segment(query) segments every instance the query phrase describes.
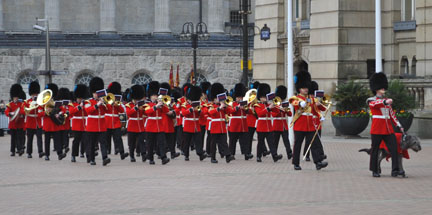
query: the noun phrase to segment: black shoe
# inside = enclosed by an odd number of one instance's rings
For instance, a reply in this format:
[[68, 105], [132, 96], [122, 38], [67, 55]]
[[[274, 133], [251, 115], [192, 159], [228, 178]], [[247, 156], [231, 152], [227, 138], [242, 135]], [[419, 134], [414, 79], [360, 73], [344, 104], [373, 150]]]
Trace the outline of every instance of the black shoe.
[[244, 157], [246, 161], [249, 160], [249, 155], [245, 154]]
[[396, 171], [391, 173], [391, 176], [394, 177], [398, 177], [399, 175], [403, 177], [406, 177], [405, 172], [406, 171], [401, 170], [403, 171]]
[[130, 153], [125, 152], [127, 153], [121, 153], [120, 158], [121, 156], [121, 160], [123, 160], [130, 155], [128, 154]]
[[377, 172], [373, 172], [372, 175], [374, 177], [380, 177], [380, 174]]
[[292, 157], [292, 152], [291, 152], [287, 154], [288, 159], [289, 161]]
[[58, 156], [58, 160], [61, 160], [67, 156], [65, 155], [67, 154], [63, 153], [59, 155]]
[[13, 152], [9, 155], [12, 157], [16, 156], [15, 155], [15, 152]]
[[264, 158], [265, 157], [271, 153], [268, 151], [264, 151], [263, 154]]
[[19, 156], [22, 156], [24, 153], [24, 151], [22, 150], [20, 151], [19, 152]]
[[105, 166], [111, 162], [110, 158], [107, 158], [103, 159], [103, 166]]
[[81, 153], [80, 158], [84, 158], [84, 154], [82, 154]]
[[69, 152], [70, 150], [70, 148], [68, 147], [66, 148], [65, 149], [65, 153], [64, 151], [65, 154]]
[[294, 165], [294, 170], [302, 170], [302, 168], [298, 165]]
[[190, 160], [189, 157], [185, 157], [185, 161], [189, 161]]
[[309, 162], [311, 161], [310, 157], [306, 157], [306, 161]]
[[207, 156], [204, 154], [203, 154], [198, 157], [200, 157], [200, 161], [203, 161]]
[[75, 156], [71, 156], [71, 162], [75, 163], [76, 161], [76, 160]]
[[235, 160], [234, 156], [230, 155], [226, 156], [226, 163], [230, 163], [230, 161]]
[[171, 153], [171, 159], [173, 159], [181, 155], [179, 154], [181, 153], [175, 152], [177, 153]]
[[170, 162], [170, 159], [166, 157], [162, 159], [162, 165], [164, 165]]
[[248, 154], [249, 159], [251, 159], [255, 156], [253, 154]]
[[132, 157], [131, 155], [130, 160], [132, 162], [136, 162], [136, 161], [135, 157]]
[[257, 162], [262, 162], [262, 161], [261, 157], [257, 157]]
[[45, 156], [45, 161], [49, 161], [50, 160], [49, 156]]
[[322, 161], [323, 160], [327, 159], [327, 154], [326, 156], [325, 154], [321, 156]]
[[218, 163], [218, 160], [214, 159], [211, 159], [211, 163], [215, 163], [214, 164]]
[[96, 162], [94, 161], [90, 161], [90, 165], [96, 165]]
[[273, 161], [276, 162], [279, 160], [281, 160], [283, 157], [283, 155], [275, 155], [277, 156], [273, 156]]
[[225, 156], [222, 154], [220, 154], [220, 158], [221, 156], [222, 160]]
[[27, 158], [32, 158], [32, 155], [30, 154], [28, 154]]
[[151, 165], [155, 165], [155, 164], [154, 160], [150, 160], [149, 163]]
[[43, 152], [39, 153], [39, 158], [42, 158], [45, 154], [46, 153]]
[[95, 151], [95, 157], [99, 156], [98, 155], [98, 151]]
[[316, 169], [319, 170], [323, 168], [327, 167], [328, 163], [324, 161], [319, 161], [321, 162], [317, 162], [316, 165]]
[[116, 149], [115, 151], [115, 155], [118, 155], [120, 153], [119, 150]]

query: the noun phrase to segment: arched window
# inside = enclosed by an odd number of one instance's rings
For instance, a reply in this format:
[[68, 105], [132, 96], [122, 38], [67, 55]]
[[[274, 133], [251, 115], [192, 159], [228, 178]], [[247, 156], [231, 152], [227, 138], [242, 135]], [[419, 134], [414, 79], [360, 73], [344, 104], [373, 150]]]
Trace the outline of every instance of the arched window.
[[32, 82], [35, 81], [39, 82], [39, 81], [36, 75], [31, 74], [27, 73], [23, 73], [25, 74], [21, 74], [18, 78], [18, 81], [17, 82], [22, 85], [27, 85]]
[[400, 74], [403, 75], [409, 75], [409, 64], [408, 60], [406, 56], [403, 56], [400, 63]]
[[416, 76], [416, 62], [417, 64], [416, 56], [414, 56], [412, 60], [411, 73], [412, 76]]
[[83, 84], [89, 86], [90, 81], [94, 76], [92, 74], [88, 73], [83, 73], [79, 75], [78, 75], [75, 81], [75, 85], [79, 84]]
[[152, 79], [148, 74], [142, 73], [138, 73], [140, 74], [136, 74], [132, 79], [132, 85], [137, 85], [135, 84], [142, 85], [147, 84], [151, 82], [152, 80]]
[[[195, 80], [196, 86], [198, 86], [203, 82], [207, 82], [207, 78], [203, 75], [199, 73], [196, 73], [195, 76]], [[187, 79], [187, 83], [191, 83], [191, 81], [190, 74], [186, 77], [188, 77]]]

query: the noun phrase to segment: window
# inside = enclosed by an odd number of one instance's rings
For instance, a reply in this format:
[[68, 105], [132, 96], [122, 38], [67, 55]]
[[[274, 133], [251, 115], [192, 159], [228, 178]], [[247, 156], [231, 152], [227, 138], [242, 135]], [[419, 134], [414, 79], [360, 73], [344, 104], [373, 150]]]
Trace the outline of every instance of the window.
[[296, 0], [295, 3], [295, 17], [297, 20], [300, 16], [300, 15], [299, 12], [300, 14], [299, 4], [299, 0]]
[[416, 56], [414, 56], [412, 60], [411, 73], [412, 76], [416, 76], [416, 62], [417, 64]]
[[142, 85], [150, 83], [152, 80], [152, 79], [148, 74], [142, 73], [140, 73], [136, 75], [132, 78], [132, 85]]
[[408, 21], [415, 20], [416, 6], [416, 0], [402, 0], [401, 3], [401, 21]]
[[[199, 73], [197, 73], [196, 72], [195, 77], [196, 86], [198, 86], [203, 82], [207, 82], [207, 78], [203, 75]], [[188, 77], [187, 79], [187, 83], [190, 83], [191, 82], [190, 78], [190, 74], [186, 77]]]
[[400, 63], [400, 74], [403, 75], [409, 75], [409, 64], [408, 60], [406, 56], [403, 56]]
[[79, 84], [83, 84], [87, 86], [89, 86], [90, 81], [94, 76], [92, 74], [88, 73], [83, 73], [79, 75], [78, 75], [75, 81], [75, 85]]
[[34, 81], [40, 82], [39, 81], [37, 77], [35, 77], [37, 76], [32, 74], [26, 73], [23, 74], [18, 77], [18, 83], [22, 85], [27, 85]]
[[235, 11], [230, 11], [230, 22], [234, 24], [241, 24], [242, 22], [242, 17], [238, 10], [233, 10]]

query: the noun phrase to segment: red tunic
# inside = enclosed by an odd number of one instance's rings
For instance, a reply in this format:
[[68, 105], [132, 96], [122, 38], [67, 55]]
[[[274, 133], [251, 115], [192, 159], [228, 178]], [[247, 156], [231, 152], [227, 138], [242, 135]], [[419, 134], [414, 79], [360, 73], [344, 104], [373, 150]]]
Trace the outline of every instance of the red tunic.
[[113, 105], [107, 104], [107, 111], [105, 115], [105, 117], [106, 125], [107, 129], [112, 129], [121, 128], [121, 124], [119, 116], [119, 113], [124, 113], [124, 110], [122, 106], [120, 105]]
[[231, 113], [233, 111], [231, 107], [227, 107], [223, 109], [220, 109], [218, 110], [219, 105], [215, 104], [213, 104], [210, 108], [208, 112], [210, 117], [212, 118], [209, 126], [211, 135], [212, 134], [216, 134], [227, 133], [226, 119], [225, 116], [227, 113]]
[[280, 109], [274, 108], [269, 111], [267, 107], [268, 107], [268, 104], [260, 103], [258, 104], [256, 104], [254, 108], [256, 112], [258, 117], [256, 131], [259, 132], [273, 132], [272, 121], [271, 115], [274, 114], [278, 114]]
[[71, 116], [72, 126], [72, 130], [75, 131], [85, 131], [86, 124], [87, 114], [84, 109], [84, 108], [81, 107], [80, 108], [78, 103], [72, 103], [74, 107], [71, 107], [69, 110]]
[[272, 111], [273, 121], [272, 127], [273, 125], [273, 131], [278, 131], [282, 132], [286, 130], [288, 130], [288, 117], [293, 115], [291, 111], [280, 110], [279, 113], [273, 112]]
[[167, 113], [169, 111], [168, 107], [164, 106], [160, 108], [156, 108], [156, 104], [152, 102], [147, 104], [150, 106], [145, 110], [145, 114], [147, 115], [147, 120], [145, 124], [145, 131], [148, 132], [157, 133], [164, 132], [162, 117], [162, 115]]
[[248, 106], [250, 111], [248, 111], [247, 118], [247, 123], [248, 127], [252, 127], [254, 128], [256, 127], [257, 119], [255, 111], [252, 109], [253, 107], [251, 103]]
[[[174, 133], [174, 123], [173, 118], [172, 118], [166, 114], [162, 114], [163, 128], [165, 129], [163, 129], [165, 133]], [[175, 112], [174, 109], [173, 111]]]
[[[69, 116], [68, 114], [64, 121], [64, 124], [59, 126], [59, 129], [62, 130], [70, 130], [71, 124], [70, 126], [71, 121], [70, 123], [71, 117], [69, 112]], [[62, 106], [61, 108], [61, 112], [58, 114], [66, 114], [72, 106], [72, 104], [66, 106]]]
[[108, 129], [106, 129], [105, 114], [107, 110], [106, 106], [102, 105], [98, 107], [95, 106], [98, 102], [98, 100], [96, 100], [92, 98], [92, 99], [87, 100], [85, 103], [85, 111], [86, 111], [88, 115], [86, 129], [87, 132], [104, 132]]
[[[27, 113], [25, 117], [25, 128], [32, 129], [42, 128], [42, 123], [41, 118], [39, 115], [39, 113], [43, 112], [43, 109], [40, 107], [37, 108], [32, 110]], [[27, 108], [30, 107], [31, 103], [34, 102], [32, 98], [30, 98], [24, 102], [23, 107]]]
[[9, 115], [13, 113], [19, 108], [20, 108], [19, 114], [13, 121], [9, 121], [8, 129], [22, 129], [25, 127], [24, 120], [25, 116], [22, 114], [24, 113], [23, 104], [22, 102], [11, 102], [6, 105], [5, 115], [9, 117], [10, 120], [13, 116], [11, 116]]
[[[295, 122], [294, 125], [294, 131], [299, 131], [308, 132], [315, 131], [315, 128], [313, 120], [313, 116], [312, 112], [311, 112], [314, 108], [312, 103], [308, 103], [308, 105], [304, 108], [306, 109]], [[301, 95], [297, 95], [290, 98], [289, 101], [294, 107], [295, 113], [297, 113], [301, 108], [300, 106], [300, 102], [305, 101], [305, 103], [308, 99]]]
[[322, 116], [321, 111], [326, 111], [326, 107], [320, 104], [317, 99], [313, 97], [311, 95], [311, 98], [313, 98], [312, 101], [314, 104], [312, 111], [313, 117], [313, 122], [315, 129], [317, 129], [321, 130], [322, 128], [322, 126], [318, 126], [321, 124], [321, 120], [320, 120]]
[[385, 105], [384, 103], [385, 99], [383, 98], [373, 97], [368, 99], [368, 103], [372, 114], [372, 124], [370, 133], [372, 134], [383, 135], [388, 135], [394, 133], [393, 126], [392, 128], [392, 123], [395, 125], [400, 127], [401, 125], [397, 119], [394, 112], [390, 105]]
[[199, 122], [199, 119], [201, 115], [205, 115], [202, 113], [200, 113], [196, 110], [195, 110], [191, 112], [190, 109], [192, 108], [191, 104], [187, 104], [186, 107], [182, 107], [181, 112], [181, 113], [183, 116], [183, 132], [194, 133], [200, 132], [201, 130]]
[[136, 132], [134, 133], [144, 132], [145, 130], [145, 114], [143, 110], [135, 110], [135, 104], [131, 102], [125, 105], [126, 107], [126, 113], [128, 118], [127, 127], [127, 131], [130, 132]]
[[230, 110], [232, 110], [228, 125], [229, 132], [248, 132], [247, 113], [248, 111], [245, 110], [238, 107], [237, 109], [238, 104], [239, 105], [237, 102], [233, 102], [233, 107], [235, 107]]
[[206, 126], [207, 122], [208, 114], [208, 106], [207, 108], [208, 103], [206, 99], [205, 101], [201, 101], [201, 113], [202, 113], [204, 114], [200, 114], [199, 118], [199, 122], [200, 126]]

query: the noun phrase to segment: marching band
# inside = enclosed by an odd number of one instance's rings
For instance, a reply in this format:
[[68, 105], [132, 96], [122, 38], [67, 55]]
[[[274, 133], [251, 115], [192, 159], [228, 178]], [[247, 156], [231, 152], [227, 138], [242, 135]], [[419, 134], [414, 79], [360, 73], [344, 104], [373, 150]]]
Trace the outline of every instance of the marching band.
[[[34, 134], [36, 135], [39, 158], [50, 160], [50, 142], [52, 138], [59, 161], [65, 158], [69, 150], [69, 136], [73, 136], [71, 155], [71, 162], [77, 162], [78, 157], [85, 158], [90, 165], [96, 165], [96, 158], [100, 153], [104, 167], [112, 161], [108, 156], [112, 153], [120, 155], [121, 161], [129, 156], [131, 162], [136, 162], [135, 156], [140, 156], [144, 162], [155, 165], [155, 156], [165, 165], [182, 154], [185, 161], [189, 161], [191, 151], [195, 150], [201, 162], [209, 157], [212, 163], [218, 163], [217, 153], [229, 163], [235, 159], [237, 144], [239, 142], [241, 153], [245, 160], [251, 160], [254, 156], [252, 152], [252, 142], [255, 131], [258, 138], [256, 157], [257, 162], [262, 162], [262, 157], [271, 154], [274, 162], [282, 159], [283, 155], [278, 153], [279, 140], [282, 138], [288, 160], [292, 159], [295, 170], [300, 170], [299, 161], [302, 142], [306, 137], [306, 145], [311, 144], [311, 152], [317, 170], [327, 166], [321, 141], [318, 137], [311, 143], [313, 134], [321, 128], [322, 112], [328, 107], [318, 99], [308, 93], [312, 86], [309, 73], [302, 71], [297, 74], [296, 88], [299, 94], [287, 100], [287, 87], [280, 85], [272, 93], [269, 84], [256, 82], [248, 89], [241, 83], [236, 84], [230, 92], [222, 84], [205, 82], [198, 86], [186, 84], [181, 88], [176, 87], [172, 88], [170, 84], [153, 81], [144, 85], [134, 85], [123, 92], [119, 82], [111, 82], [105, 90], [103, 79], [96, 77], [92, 79], [88, 87], [82, 84], [77, 84], [72, 92], [65, 88], [60, 88], [54, 83], [47, 84], [42, 93], [37, 82], [30, 83], [29, 88], [30, 98], [26, 100], [21, 85], [15, 83], [10, 90], [11, 101], [7, 106], [5, 113], [10, 119], [9, 128], [11, 132], [11, 157], [17, 153], [21, 156], [27, 148], [28, 158], [32, 158]], [[288, 118], [294, 115], [295, 142], [292, 151], [288, 136], [289, 127]], [[124, 149], [122, 137], [124, 128], [127, 134], [128, 152]], [[27, 135], [27, 146], [24, 146], [23, 135], [25, 131]], [[290, 103], [295, 107], [292, 112], [289, 107]], [[126, 124], [122, 123], [122, 117], [126, 117]]]

